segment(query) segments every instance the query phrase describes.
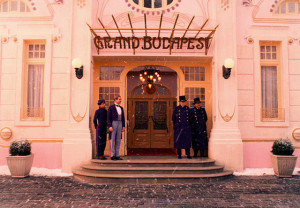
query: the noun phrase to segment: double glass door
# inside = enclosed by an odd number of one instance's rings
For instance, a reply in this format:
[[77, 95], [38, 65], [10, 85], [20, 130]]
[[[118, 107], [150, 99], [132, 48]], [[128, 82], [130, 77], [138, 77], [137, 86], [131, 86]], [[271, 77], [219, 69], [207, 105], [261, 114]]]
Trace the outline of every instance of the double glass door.
[[173, 110], [173, 99], [160, 99], [154, 100], [149, 98], [145, 99], [134, 98], [136, 99], [128, 99], [128, 107], [129, 127], [128, 148], [173, 148], [173, 140], [171, 139], [173, 135], [173, 127], [171, 122], [171, 118]]

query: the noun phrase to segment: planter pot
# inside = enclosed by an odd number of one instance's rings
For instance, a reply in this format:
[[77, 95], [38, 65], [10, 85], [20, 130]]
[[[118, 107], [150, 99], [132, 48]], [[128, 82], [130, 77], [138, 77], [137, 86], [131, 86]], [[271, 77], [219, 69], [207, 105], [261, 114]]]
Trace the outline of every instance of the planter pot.
[[25, 156], [7, 156], [7, 164], [10, 171], [12, 177], [21, 178], [27, 177], [29, 174], [32, 166], [33, 160], [34, 155], [32, 153], [31, 155]]
[[292, 177], [292, 174], [294, 170], [296, 164], [297, 156], [292, 156], [294, 155], [289, 156], [279, 155], [274, 155], [272, 154], [271, 156], [272, 160], [273, 168], [275, 175], [279, 177]]

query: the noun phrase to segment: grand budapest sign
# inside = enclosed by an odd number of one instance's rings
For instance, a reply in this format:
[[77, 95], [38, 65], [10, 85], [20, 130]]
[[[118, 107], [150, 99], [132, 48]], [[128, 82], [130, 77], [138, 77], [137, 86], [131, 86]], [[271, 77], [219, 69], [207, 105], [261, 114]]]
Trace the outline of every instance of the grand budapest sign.
[[101, 37], [97, 35], [94, 38], [94, 43], [97, 50], [110, 49], [140, 49], [144, 50], [157, 49], [179, 49], [196, 50], [200, 50], [204, 48], [208, 50], [210, 45], [209, 42], [212, 37], [202, 37], [196, 38], [188, 37], [190, 38], [182, 37], [172, 37], [174, 38], [166, 37], [156, 37], [144, 36], [140, 38], [132, 36], [133, 37], [117, 37], [113, 38], [109, 37]]

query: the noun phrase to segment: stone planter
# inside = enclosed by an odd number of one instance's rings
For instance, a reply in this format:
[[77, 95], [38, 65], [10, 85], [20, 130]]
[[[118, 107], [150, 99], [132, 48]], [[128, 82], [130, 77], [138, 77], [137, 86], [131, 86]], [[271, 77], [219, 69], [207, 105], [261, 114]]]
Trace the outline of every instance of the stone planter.
[[289, 155], [291, 156], [279, 155], [274, 155], [272, 154], [271, 156], [272, 160], [273, 168], [275, 175], [279, 177], [292, 177], [293, 172], [296, 164], [297, 156]]
[[21, 178], [28, 177], [32, 166], [33, 160], [34, 155], [32, 153], [31, 155], [25, 156], [7, 156], [7, 164], [10, 171], [12, 177]]

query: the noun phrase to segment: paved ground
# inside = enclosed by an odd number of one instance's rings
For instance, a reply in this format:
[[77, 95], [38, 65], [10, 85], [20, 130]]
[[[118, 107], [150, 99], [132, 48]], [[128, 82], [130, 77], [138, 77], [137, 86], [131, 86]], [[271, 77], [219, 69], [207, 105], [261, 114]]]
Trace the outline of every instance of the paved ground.
[[30, 177], [22, 179], [15, 179], [8, 176], [0, 176], [0, 207], [14, 207], [31, 207], [117, 207], [210, 207], [271, 207], [282, 208], [289, 207], [300, 208], [300, 176], [295, 176], [292, 178], [277, 178], [274, 176], [237, 176], [219, 181], [213, 180], [205, 180], [197, 184], [100, 184], [96, 185], [92, 184], [86, 184], [75, 181], [70, 177]]

